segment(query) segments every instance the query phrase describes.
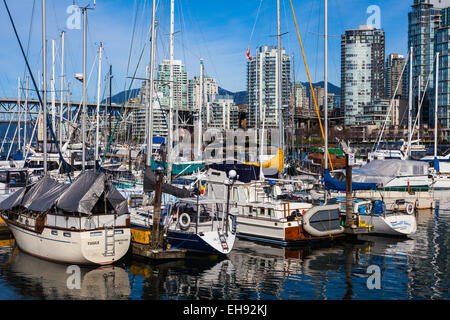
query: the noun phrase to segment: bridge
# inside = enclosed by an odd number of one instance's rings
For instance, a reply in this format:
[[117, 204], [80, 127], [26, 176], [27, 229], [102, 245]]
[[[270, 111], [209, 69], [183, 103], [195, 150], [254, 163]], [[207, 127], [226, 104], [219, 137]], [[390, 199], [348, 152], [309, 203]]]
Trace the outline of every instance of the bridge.
[[[0, 123], [18, 122], [19, 118], [19, 108], [22, 113], [21, 121], [25, 120], [24, 119], [25, 106], [27, 105], [27, 113], [29, 118], [34, 119], [38, 116], [40, 107], [39, 100], [33, 99], [29, 99], [26, 103], [24, 99], [20, 101], [20, 109], [17, 98], [14, 99], [10, 98], [0, 98]], [[63, 101], [63, 111], [66, 116], [67, 114], [67, 107], [69, 106], [70, 113], [69, 114], [70, 118], [72, 118], [82, 106], [82, 102]], [[104, 114], [105, 110], [110, 114], [112, 108], [113, 114], [121, 109], [122, 105], [113, 103], [110, 108], [109, 104], [102, 103], [104, 104], [100, 104], [100, 113]], [[97, 103], [87, 102], [86, 106], [88, 115], [95, 114], [97, 107]], [[47, 102], [47, 110], [49, 115], [50, 115], [52, 104], [51, 100]], [[55, 102], [57, 115], [59, 113], [59, 108], [62, 102], [58, 100]], [[138, 108], [134, 104], [131, 104], [124, 106], [129, 109]]]

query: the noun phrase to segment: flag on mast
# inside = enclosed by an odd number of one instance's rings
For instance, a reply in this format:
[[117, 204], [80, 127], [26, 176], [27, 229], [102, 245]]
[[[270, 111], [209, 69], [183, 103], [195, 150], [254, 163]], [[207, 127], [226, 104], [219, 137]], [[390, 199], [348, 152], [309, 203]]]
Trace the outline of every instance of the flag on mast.
[[250, 47], [248, 47], [246, 54], [247, 60], [248, 58], [251, 62], [252, 59], [250, 53]]

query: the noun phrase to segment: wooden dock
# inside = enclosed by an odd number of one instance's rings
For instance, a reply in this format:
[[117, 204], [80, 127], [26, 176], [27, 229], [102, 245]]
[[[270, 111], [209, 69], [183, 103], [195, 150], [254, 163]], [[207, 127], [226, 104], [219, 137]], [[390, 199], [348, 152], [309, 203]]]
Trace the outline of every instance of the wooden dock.
[[155, 250], [150, 248], [152, 247], [147, 244], [143, 244], [132, 242], [131, 244], [132, 250], [132, 254], [136, 256], [148, 259], [155, 260], [167, 260], [184, 259], [186, 256], [186, 250], [182, 250], [170, 248], [166, 250], [160, 249]]

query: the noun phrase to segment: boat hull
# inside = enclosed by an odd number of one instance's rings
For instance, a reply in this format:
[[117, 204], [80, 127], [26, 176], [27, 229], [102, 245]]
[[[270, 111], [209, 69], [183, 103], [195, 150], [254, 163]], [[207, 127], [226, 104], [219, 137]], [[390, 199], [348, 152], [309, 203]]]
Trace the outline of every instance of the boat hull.
[[131, 237], [129, 228], [115, 228], [115, 251], [113, 255], [105, 255], [105, 230], [77, 231], [64, 231], [45, 227], [40, 234], [14, 223], [6, 221], [10, 230], [13, 234], [19, 248], [23, 251], [31, 255], [47, 260], [61, 263], [87, 265], [104, 265], [113, 263], [121, 259], [128, 252]]
[[198, 234], [186, 232], [181, 231], [169, 230], [167, 234], [167, 238], [170, 245], [175, 248], [187, 250], [189, 252], [193, 252], [209, 254], [214, 254], [226, 255], [230, 253], [234, 245], [235, 240], [236, 236], [230, 232], [226, 238], [226, 247], [223, 246], [219, 238], [218, 231], [204, 232]]
[[368, 216], [360, 215], [359, 217], [360, 221], [368, 225], [372, 225], [374, 234], [386, 235], [397, 236], [407, 236], [412, 234], [416, 232], [417, 228], [417, 223], [416, 219], [414, 215], [402, 214], [394, 214], [396, 215], [380, 216]]

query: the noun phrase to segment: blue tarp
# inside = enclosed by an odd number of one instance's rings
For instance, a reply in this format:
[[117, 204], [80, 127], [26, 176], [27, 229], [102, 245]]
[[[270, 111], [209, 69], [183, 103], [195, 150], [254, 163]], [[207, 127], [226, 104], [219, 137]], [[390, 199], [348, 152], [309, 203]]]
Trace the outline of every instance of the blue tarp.
[[[328, 190], [346, 191], [346, 182], [344, 181], [339, 181], [332, 178], [329, 172], [329, 170], [325, 170], [324, 174], [324, 178], [325, 188]], [[365, 190], [376, 190], [377, 188], [377, 184], [375, 183], [358, 183], [354, 182], [353, 184], [352, 182], [352, 191]]]

